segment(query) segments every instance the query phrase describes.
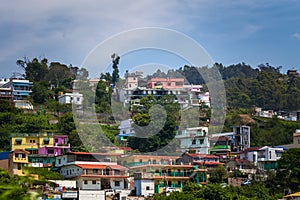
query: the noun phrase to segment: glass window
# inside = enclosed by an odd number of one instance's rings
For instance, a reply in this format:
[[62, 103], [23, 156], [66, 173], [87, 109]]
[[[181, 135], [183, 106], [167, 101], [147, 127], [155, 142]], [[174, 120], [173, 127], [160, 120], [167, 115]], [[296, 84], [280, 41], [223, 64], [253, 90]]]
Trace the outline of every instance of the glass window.
[[150, 190], [150, 186], [146, 186], [146, 190]]
[[92, 184], [96, 184], [96, 180], [92, 180]]
[[120, 181], [115, 181], [115, 186], [120, 186]]
[[86, 180], [85, 179], [84, 184], [88, 184], [88, 181]]

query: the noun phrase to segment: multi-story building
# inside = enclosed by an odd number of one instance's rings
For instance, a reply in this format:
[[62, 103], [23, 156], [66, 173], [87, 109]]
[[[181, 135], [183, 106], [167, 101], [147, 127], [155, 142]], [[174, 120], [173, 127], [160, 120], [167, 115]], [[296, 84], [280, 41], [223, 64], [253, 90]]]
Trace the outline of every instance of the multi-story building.
[[40, 147], [47, 146], [54, 146], [53, 133], [25, 133], [21, 134], [12, 134], [11, 137], [11, 150], [19, 149], [23, 149], [27, 151], [31, 154], [38, 154], [38, 151]]
[[50, 155], [57, 156], [67, 152], [70, 151], [70, 145], [68, 142], [68, 136], [66, 135], [55, 135], [52, 133], [25, 133], [23, 134], [12, 134], [11, 137], [11, 150], [19, 149], [23, 149], [27, 151], [31, 154], [35, 154]]
[[[181, 165], [171, 164], [166, 165], [158, 164], [147, 164], [143, 165], [131, 167], [130, 166], [130, 170], [135, 173], [149, 173], [153, 174], [153, 178], [149, 179], [148, 184], [149, 186], [152, 180], [154, 181], [154, 193], [163, 193], [166, 188], [170, 187], [175, 189], [179, 191], [182, 191], [184, 184], [190, 181], [194, 182], [200, 185], [205, 185], [207, 181], [206, 175], [207, 169], [199, 169], [197, 166], [180, 164]], [[135, 185], [140, 183], [135, 181]]]
[[197, 153], [208, 154], [209, 152], [210, 145], [208, 135], [208, 127], [192, 127], [194, 128], [189, 128], [178, 130], [177, 129], [175, 138], [180, 141], [180, 150], [183, 152], [191, 150], [195, 151]]
[[133, 90], [131, 89], [136, 89], [139, 85], [139, 80], [143, 78], [143, 72], [141, 71], [137, 71], [135, 72], [130, 72], [132, 73], [127, 72], [125, 75], [125, 88], [128, 89]]
[[154, 77], [148, 80], [148, 88], [155, 88], [159, 89], [163, 88], [166, 89], [183, 88], [184, 82], [184, 78], [164, 78]]
[[16, 174], [14, 175], [24, 176], [25, 174], [25, 170], [24, 172], [25, 166], [27, 166], [29, 162], [28, 159], [29, 152], [25, 150], [21, 149], [15, 149], [9, 153], [9, 156], [8, 171], [10, 175]]
[[288, 149], [293, 148], [300, 148], [300, 129], [297, 129], [293, 135], [293, 143], [291, 144], [280, 145]]
[[116, 189], [129, 189], [129, 184], [128, 177], [129, 179], [128, 169], [115, 163], [103, 163], [99, 162], [94, 164], [89, 163], [75, 164], [67, 165], [63, 166], [60, 170], [60, 174], [65, 178], [76, 179], [77, 183], [77, 187], [82, 190], [93, 190]]
[[29, 152], [28, 159], [28, 164], [33, 167], [52, 167], [55, 162], [55, 156], [62, 155], [70, 151], [70, 145], [68, 142], [68, 135], [55, 135], [54, 137], [52, 133], [36, 133], [32, 134], [11, 134], [11, 150], [19, 149], [23, 149]]
[[148, 164], [175, 164], [177, 158], [179, 158], [179, 156], [169, 156], [151, 155], [131, 155], [129, 156], [121, 157], [118, 159], [118, 163], [121, 165], [128, 167], [138, 166]]
[[278, 167], [278, 163], [276, 162], [281, 158], [283, 151], [284, 153], [284, 148], [282, 147], [274, 147], [264, 146], [262, 147], [255, 147], [249, 148], [244, 151], [240, 154], [240, 158], [245, 160], [249, 160], [251, 162], [260, 170], [264, 170], [275, 169]]
[[117, 134], [118, 139], [122, 141], [126, 141], [128, 137], [133, 136], [135, 132], [133, 127], [132, 126], [133, 122], [132, 119], [129, 119], [121, 121], [119, 127], [118, 125], [119, 132], [118, 136]]
[[77, 108], [81, 108], [82, 106], [83, 99], [83, 95], [79, 93], [67, 93], [63, 94], [58, 97], [59, 103], [64, 104], [74, 104]]
[[200, 167], [209, 168], [215, 167], [221, 164], [219, 156], [208, 154], [192, 153], [190, 153], [184, 152], [181, 157], [176, 160], [177, 164], [192, 164]]

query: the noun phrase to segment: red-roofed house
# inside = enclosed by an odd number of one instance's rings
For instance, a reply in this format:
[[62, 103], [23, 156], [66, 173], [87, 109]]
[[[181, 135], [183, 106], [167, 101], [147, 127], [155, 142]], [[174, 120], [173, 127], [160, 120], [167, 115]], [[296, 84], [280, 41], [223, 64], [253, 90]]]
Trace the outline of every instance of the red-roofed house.
[[200, 166], [203, 166], [209, 168], [218, 166], [220, 163], [221, 165], [219, 156], [214, 155], [210, 154], [195, 154], [184, 152], [181, 157], [175, 161], [179, 164], [179, 163], [188, 164], [192, 164]]
[[100, 163], [73, 164], [61, 167], [60, 174], [65, 178], [69, 178], [76, 179], [77, 183], [77, 187], [82, 190], [93, 190], [116, 189], [129, 189], [129, 184], [128, 177], [129, 179], [128, 169], [115, 163], [102, 163], [98, 162]]

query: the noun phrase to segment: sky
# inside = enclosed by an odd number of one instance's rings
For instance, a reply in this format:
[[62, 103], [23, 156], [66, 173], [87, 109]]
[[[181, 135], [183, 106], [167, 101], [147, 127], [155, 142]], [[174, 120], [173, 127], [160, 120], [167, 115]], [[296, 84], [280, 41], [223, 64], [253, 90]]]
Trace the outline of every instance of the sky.
[[[0, 77], [10, 78], [14, 72], [24, 73], [20, 67], [16, 65], [16, 61], [25, 57], [30, 59], [46, 57], [51, 62], [59, 62], [69, 65], [89, 68], [89, 66], [83, 66], [89, 56], [100, 44], [127, 31], [149, 27], [154, 27], [177, 31], [201, 45], [213, 61], [229, 65], [244, 62], [255, 68], [260, 64], [267, 63], [275, 67], [282, 66], [282, 72], [286, 73], [287, 69], [300, 69], [300, 1], [294, 0], [278, 1], [270, 0], [252, 0], [248, 1], [240, 0], [231, 1], [217, 0], [197, 0], [193, 1], [179, 0], [154, 0], [150, 1], [144, 0], [137, 1], [123, 0], [116, 1], [108, 0], [68, 0], [60, 1], [56, 0], [46, 1], [29, 0], [25, 1], [18, 0], [14, 1], [3, 1], [0, 8]], [[142, 50], [121, 55], [120, 66], [122, 74], [127, 69], [136, 69], [140, 66], [154, 65], [150, 70], [155, 70], [163, 65], [169, 68], [179, 68], [187, 62], [169, 52]], [[102, 65], [98, 71], [91, 73], [89, 77], [95, 77], [102, 72]], [[180, 49], [182, 45], [175, 40], [169, 41]]]

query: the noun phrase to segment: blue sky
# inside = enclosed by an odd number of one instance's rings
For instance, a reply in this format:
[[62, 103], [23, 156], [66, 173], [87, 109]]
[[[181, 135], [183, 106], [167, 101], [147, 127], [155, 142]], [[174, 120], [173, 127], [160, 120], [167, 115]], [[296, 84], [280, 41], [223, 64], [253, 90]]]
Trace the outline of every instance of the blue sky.
[[[81, 66], [85, 59], [98, 44], [121, 32], [137, 28], [148, 27], [161, 27], [178, 31], [197, 41], [208, 53], [214, 62], [220, 62], [227, 65], [244, 62], [255, 68], [259, 64], [267, 62], [276, 67], [283, 66], [284, 73], [291, 68], [300, 69], [300, 1], [295, 0], [277, 1], [267, 1], [258, 0], [246, 1], [242, 0], [228, 1], [215, 0], [175, 1], [144, 0], [138, 1], [83, 0], [47, 1], [28, 0], [24, 1], [3, 1], [0, 8], [0, 77], [10, 77], [13, 72], [24, 72], [15, 64], [16, 60], [21, 59], [25, 56], [31, 59], [35, 57], [46, 57], [50, 61], [58, 61], [68, 65]], [[165, 65], [171, 68], [177, 68], [183, 64], [183, 60], [176, 58], [172, 59], [169, 55], [163, 56], [158, 52], [154, 53], [144, 52], [144, 55], [138, 53], [125, 56], [121, 60], [120, 67], [121, 71], [149, 63], [156, 63]], [[91, 74], [92, 77], [98, 74]]]

